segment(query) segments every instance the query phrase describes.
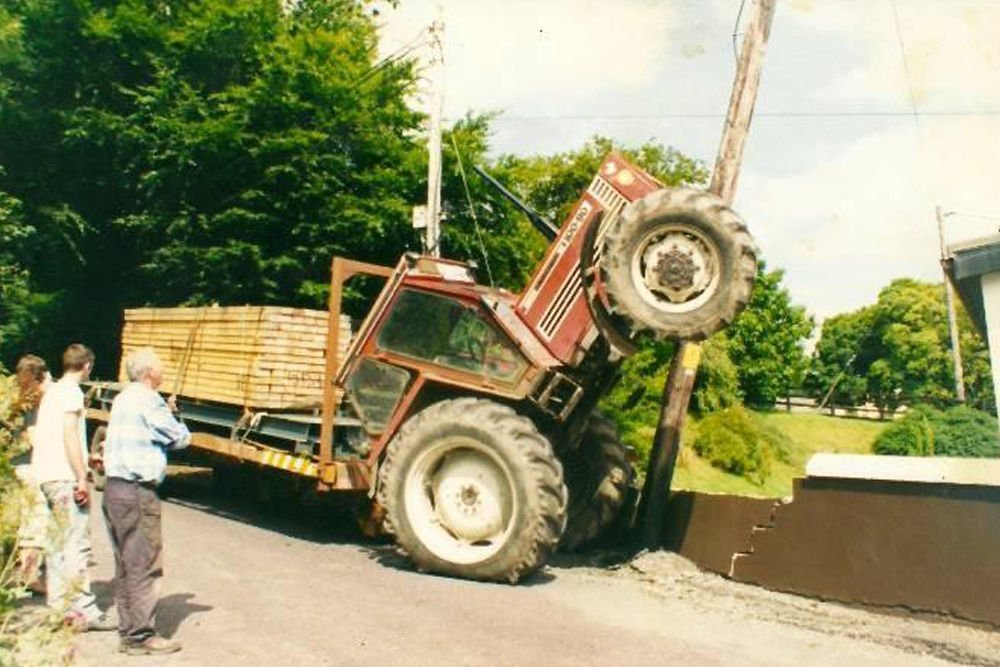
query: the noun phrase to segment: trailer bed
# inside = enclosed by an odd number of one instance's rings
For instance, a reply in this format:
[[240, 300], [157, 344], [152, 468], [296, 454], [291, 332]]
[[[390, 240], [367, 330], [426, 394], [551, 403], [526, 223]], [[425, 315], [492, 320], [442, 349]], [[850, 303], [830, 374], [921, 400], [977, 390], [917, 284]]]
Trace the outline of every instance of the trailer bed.
[[[177, 401], [181, 417], [192, 433], [191, 448], [197, 454], [278, 469], [295, 475], [326, 480], [326, 486], [339, 489], [367, 488], [367, 466], [364, 461], [368, 451], [368, 441], [357, 418], [347, 414], [338, 415], [334, 443], [334, 460], [328, 464], [334, 471], [324, 474], [318, 456], [322, 418], [319, 410], [274, 412], [248, 410], [239, 405], [178, 396]], [[88, 420], [97, 424], [108, 423], [112, 401], [128, 385], [117, 382], [92, 382], [86, 384]]]

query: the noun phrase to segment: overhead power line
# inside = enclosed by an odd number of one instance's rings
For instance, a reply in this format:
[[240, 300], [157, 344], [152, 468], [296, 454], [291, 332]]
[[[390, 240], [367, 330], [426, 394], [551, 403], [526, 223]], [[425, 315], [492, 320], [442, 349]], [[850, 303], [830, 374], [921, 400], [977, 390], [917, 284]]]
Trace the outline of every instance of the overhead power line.
[[419, 48], [431, 43], [432, 35], [429, 27], [425, 27], [411, 40], [400, 47], [373, 65], [363, 74], [358, 79], [354, 85], [359, 85], [395, 64], [401, 61], [414, 51]]
[[487, 274], [491, 287], [495, 287], [495, 284], [489, 261], [489, 254], [485, 245], [483, 233], [479, 223], [471, 193], [468, 183], [460, 150], [453, 131], [450, 136], [452, 146], [456, 156], [460, 176], [467, 201], [468, 209], [471, 218], [473, 222], [479, 247], [483, 257]]
[[909, 63], [906, 53], [905, 45], [899, 20], [898, 9], [896, 0], [892, 0], [893, 19], [897, 41], [900, 53], [911, 111], [919, 130], [919, 116], [917, 108], [916, 99], [911, 79]]
[[741, 0], [736, 17], [733, 29], [732, 38], [732, 43], [734, 59], [738, 62], [739, 58], [737, 43], [737, 38], [742, 35], [739, 31], [741, 19], [744, 11], [746, 0]]
[[[910, 111], [834, 111], [830, 112], [816, 111], [780, 111], [755, 113], [754, 117], [789, 118], [864, 117], [989, 117], [1000, 116], [1000, 110], [972, 111], [956, 111], [923, 111], [914, 113]], [[683, 118], [706, 119], [716, 119], [725, 118], [725, 114], [716, 112], [709, 113], [699, 112], [688, 113], [675, 112], [673, 113], [627, 114], [534, 114], [498, 115], [492, 120], [501, 121], [568, 120], [650, 120]]]
[[959, 217], [989, 221], [1000, 221], [1000, 215], [987, 215], [949, 211], [949, 215]]

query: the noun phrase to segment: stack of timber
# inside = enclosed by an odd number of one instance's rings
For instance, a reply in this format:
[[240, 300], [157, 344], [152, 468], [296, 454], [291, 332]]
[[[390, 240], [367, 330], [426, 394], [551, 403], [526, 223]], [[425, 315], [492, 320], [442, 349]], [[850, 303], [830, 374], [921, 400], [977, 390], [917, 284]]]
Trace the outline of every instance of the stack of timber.
[[[127, 381], [124, 365], [125, 355], [138, 348], [153, 347], [164, 364], [163, 391], [201, 400], [224, 402], [259, 409], [305, 409], [319, 407], [322, 403], [328, 319], [328, 312], [280, 307], [243, 306], [239, 307], [172, 308], [145, 308], [126, 310], [122, 341], [121, 381]], [[349, 317], [341, 316], [337, 364], [344, 358], [351, 334]]]

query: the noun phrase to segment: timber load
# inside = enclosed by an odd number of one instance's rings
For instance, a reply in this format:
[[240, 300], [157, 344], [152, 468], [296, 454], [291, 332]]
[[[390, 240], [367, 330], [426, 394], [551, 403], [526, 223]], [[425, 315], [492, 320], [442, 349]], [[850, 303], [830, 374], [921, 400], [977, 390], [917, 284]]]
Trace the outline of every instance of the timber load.
[[[143, 308], [126, 310], [122, 339], [122, 364], [119, 381], [127, 382], [124, 364], [126, 355], [137, 348], [150, 347], [156, 351], [164, 366], [163, 391], [195, 399], [237, 404], [249, 409], [282, 409], [297, 410], [317, 408], [322, 404], [328, 322], [328, 313], [323, 311], [267, 306], [243, 306], [237, 307], [169, 308]], [[342, 315], [338, 340], [338, 362], [344, 358], [351, 334], [349, 317]]]

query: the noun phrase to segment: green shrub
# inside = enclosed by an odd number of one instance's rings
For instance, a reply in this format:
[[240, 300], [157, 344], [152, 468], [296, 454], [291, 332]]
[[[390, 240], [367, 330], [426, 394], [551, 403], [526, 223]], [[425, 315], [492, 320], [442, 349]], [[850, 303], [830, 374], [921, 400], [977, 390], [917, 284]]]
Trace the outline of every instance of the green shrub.
[[718, 333], [703, 344], [701, 361], [695, 382], [690, 408], [695, 414], [702, 415], [722, 410], [742, 403], [738, 371], [728, 352], [728, 343], [724, 335]]
[[984, 412], [967, 407], [963, 406], [950, 409], [944, 412], [934, 431], [934, 454], [940, 456], [967, 457], [981, 458], [990, 457], [1000, 457], [1000, 432], [998, 428], [997, 419]]
[[954, 407], [944, 411], [925, 406], [917, 406], [907, 412], [906, 416], [889, 427], [876, 439], [873, 448], [874, 453], [884, 455], [976, 457], [1000, 457], [1000, 435], [998, 431], [997, 420], [987, 413], [964, 406]]
[[881, 455], [918, 456], [930, 456], [934, 454], [934, 424], [939, 418], [940, 412], [927, 406], [919, 406], [908, 411], [902, 419], [895, 422], [881, 433], [876, 439], [873, 445], [873, 453]]
[[767, 427], [759, 418], [741, 406], [735, 406], [706, 416], [699, 423], [697, 436], [693, 443], [693, 450], [712, 465], [732, 474], [743, 476], [760, 486], [768, 476], [775, 458], [787, 457], [790, 450], [788, 439], [776, 429]]

